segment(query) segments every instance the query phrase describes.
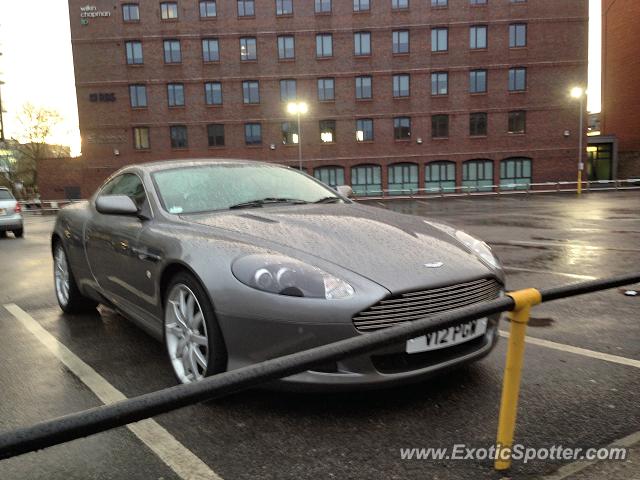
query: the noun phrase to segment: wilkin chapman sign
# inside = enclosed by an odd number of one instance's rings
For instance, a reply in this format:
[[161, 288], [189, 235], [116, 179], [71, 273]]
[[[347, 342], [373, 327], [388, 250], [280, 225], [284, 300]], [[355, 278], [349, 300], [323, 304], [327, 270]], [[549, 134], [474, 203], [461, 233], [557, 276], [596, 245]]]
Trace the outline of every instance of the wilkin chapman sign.
[[86, 24], [90, 18], [107, 17], [111, 16], [111, 11], [99, 11], [95, 5], [87, 5], [80, 7], [81, 13], [80, 12], [81, 23]]

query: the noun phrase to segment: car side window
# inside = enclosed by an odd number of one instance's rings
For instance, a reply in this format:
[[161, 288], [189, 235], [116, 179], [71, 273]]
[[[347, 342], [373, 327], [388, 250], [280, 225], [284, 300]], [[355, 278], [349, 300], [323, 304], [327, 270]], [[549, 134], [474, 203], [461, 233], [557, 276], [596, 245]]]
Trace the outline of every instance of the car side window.
[[130, 173], [126, 173], [116, 177], [107, 183], [100, 192], [100, 195], [126, 195], [130, 197], [139, 208], [142, 208], [147, 200], [145, 191], [141, 180], [137, 175]]

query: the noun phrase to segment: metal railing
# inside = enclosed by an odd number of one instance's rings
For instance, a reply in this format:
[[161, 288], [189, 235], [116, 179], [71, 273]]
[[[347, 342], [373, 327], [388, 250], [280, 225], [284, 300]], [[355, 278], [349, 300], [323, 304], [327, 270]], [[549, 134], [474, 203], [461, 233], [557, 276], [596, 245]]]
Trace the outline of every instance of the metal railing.
[[[371, 194], [355, 195], [354, 199], [370, 200], [441, 197], [480, 196], [510, 195], [546, 193], [566, 193], [577, 192], [577, 181], [558, 181], [554, 182], [526, 183], [506, 183], [485, 185], [427, 188], [388, 189], [371, 192]], [[612, 180], [582, 181], [583, 191], [603, 191], [640, 189], [640, 178], [638, 179]]]
[[[451, 327], [466, 321], [506, 311], [513, 311], [500, 415], [498, 445], [509, 449], [513, 440], [525, 332], [529, 309], [534, 304], [632, 284], [640, 282], [640, 272], [615, 277], [555, 287], [539, 291], [534, 289], [510, 293], [501, 298], [365, 334], [205, 378], [200, 382], [176, 386], [21, 428], [0, 433], [0, 459], [8, 458], [84, 437], [222, 396], [305, 371], [319, 365], [366, 353], [438, 330]], [[495, 468], [501, 470], [509, 468], [510, 460], [496, 462]]]
[[[392, 189], [382, 190], [364, 195], [355, 195], [353, 200], [403, 199], [438, 197], [483, 196], [548, 193], [564, 193], [577, 192], [577, 181], [557, 181], [555, 182], [529, 183], [524, 184], [520, 183], [478, 186], [441, 187], [437, 189], [429, 188], [403, 189]], [[24, 214], [54, 214], [61, 208], [69, 204], [84, 201], [83, 199], [77, 200], [68, 200], [20, 201]], [[584, 191], [603, 191], [640, 189], [640, 178], [638, 179], [587, 181], [582, 182]]]

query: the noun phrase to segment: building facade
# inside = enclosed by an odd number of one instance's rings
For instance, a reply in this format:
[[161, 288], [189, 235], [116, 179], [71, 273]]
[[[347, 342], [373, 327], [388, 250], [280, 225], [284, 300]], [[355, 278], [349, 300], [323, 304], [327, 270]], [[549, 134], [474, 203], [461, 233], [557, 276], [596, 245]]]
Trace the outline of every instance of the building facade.
[[[332, 185], [350, 184], [358, 194], [405, 193], [418, 189], [485, 188], [489, 186], [574, 179], [578, 154], [578, 105], [567, 96], [571, 86], [586, 85], [588, 0], [317, 0], [213, 0], [133, 1], [95, 0], [95, 6], [80, 0], [69, 0], [70, 16], [84, 167], [82, 194], [87, 197], [110, 172], [127, 164], [173, 158], [214, 157], [245, 158], [298, 166], [298, 139], [302, 139], [302, 169]], [[301, 117], [301, 133], [286, 104], [304, 100], [309, 111]]]
[[[640, 91], [637, 86], [640, 75], [640, 29], [637, 24], [640, 14], [640, 2], [633, 0], [603, 0], [602, 11], [602, 94], [601, 131], [604, 136], [613, 136], [617, 137], [618, 161], [618, 177], [623, 178], [640, 178], [640, 104]], [[605, 157], [615, 148], [612, 140], [599, 148], [605, 148]], [[600, 156], [600, 150], [594, 153]]]

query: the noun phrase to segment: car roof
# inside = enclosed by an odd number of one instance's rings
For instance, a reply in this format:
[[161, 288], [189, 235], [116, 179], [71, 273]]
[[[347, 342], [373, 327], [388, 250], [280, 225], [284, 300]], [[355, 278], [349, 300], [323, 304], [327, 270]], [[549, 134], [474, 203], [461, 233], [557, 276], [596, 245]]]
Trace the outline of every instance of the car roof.
[[133, 165], [130, 167], [136, 167], [144, 171], [151, 172], [184, 167], [188, 167], [212, 165], [259, 165], [264, 166], [283, 167], [281, 165], [252, 160], [234, 159], [219, 158], [211, 159], [201, 158], [203, 159], [171, 160], [157, 161]]

